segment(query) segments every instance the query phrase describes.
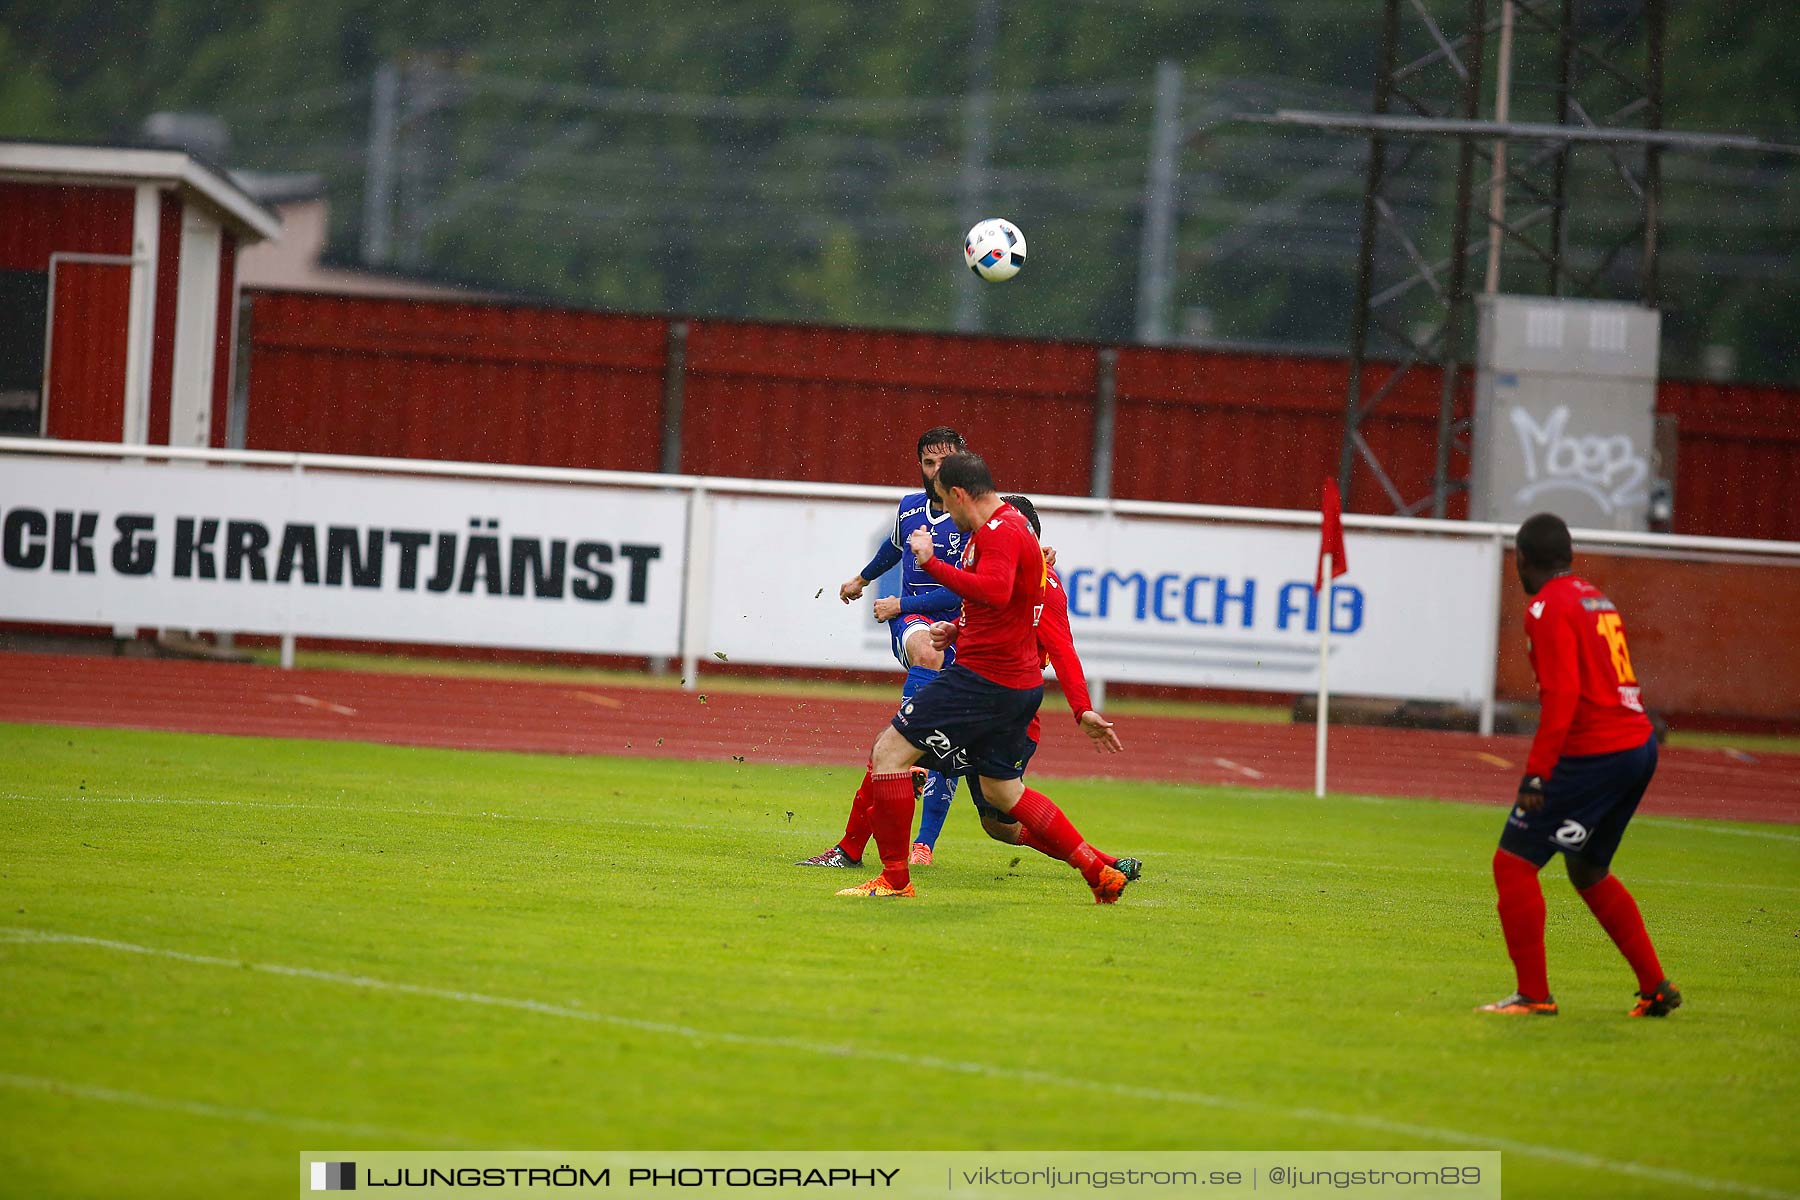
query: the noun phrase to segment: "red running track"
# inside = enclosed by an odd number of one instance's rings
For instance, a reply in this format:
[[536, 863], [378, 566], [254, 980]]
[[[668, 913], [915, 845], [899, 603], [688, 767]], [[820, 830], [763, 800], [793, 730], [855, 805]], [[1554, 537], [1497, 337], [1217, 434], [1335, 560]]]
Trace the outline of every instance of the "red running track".
[[[877, 702], [736, 693], [688, 693], [660, 688], [272, 668], [200, 662], [0, 653], [0, 721], [281, 737], [326, 738], [433, 747], [849, 766], [861, 763], [893, 706]], [[1311, 790], [1313, 768], [1312, 727], [1155, 717], [1120, 718], [1126, 754], [1099, 757], [1054, 697], [1045, 708], [1045, 741], [1032, 766], [1044, 776], [1103, 776], [1198, 785], [1218, 784]], [[1509, 801], [1527, 750], [1526, 739], [1357, 727], [1332, 729], [1330, 783], [1334, 792], [1503, 803]], [[1666, 747], [1644, 812], [1784, 823], [1800, 823], [1800, 757]]]

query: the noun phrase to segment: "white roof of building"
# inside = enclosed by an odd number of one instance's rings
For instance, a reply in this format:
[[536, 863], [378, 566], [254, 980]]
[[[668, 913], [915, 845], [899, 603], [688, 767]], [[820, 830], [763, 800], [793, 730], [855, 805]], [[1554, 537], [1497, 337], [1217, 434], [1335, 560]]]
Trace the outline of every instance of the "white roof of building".
[[33, 182], [54, 182], [77, 185], [120, 185], [159, 184], [176, 186], [200, 199], [220, 214], [228, 224], [258, 240], [274, 240], [280, 236], [280, 219], [256, 201], [221, 171], [179, 149], [121, 147], [21, 141], [0, 141], [0, 178]]

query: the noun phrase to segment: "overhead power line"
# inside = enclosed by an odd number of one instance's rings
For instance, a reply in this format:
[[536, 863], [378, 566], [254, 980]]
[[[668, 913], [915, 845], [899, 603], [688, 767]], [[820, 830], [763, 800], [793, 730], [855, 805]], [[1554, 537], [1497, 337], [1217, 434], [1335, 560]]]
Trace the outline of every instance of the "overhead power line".
[[[476, 74], [461, 76], [459, 81], [474, 91], [519, 100], [568, 105], [594, 110], [660, 116], [732, 120], [809, 119], [857, 121], [961, 116], [964, 100], [961, 96], [947, 95], [923, 97], [798, 99], [793, 97], [729, 96], [662, 93], [633, 88], [607, 88], [519, 79], [499, 75]], [[1036, 111], [1104, 107], [1137, 97], [1137, 85], [1117, 84], [1048, 89], [1036, 92], [994, 93], [994, 104]]]

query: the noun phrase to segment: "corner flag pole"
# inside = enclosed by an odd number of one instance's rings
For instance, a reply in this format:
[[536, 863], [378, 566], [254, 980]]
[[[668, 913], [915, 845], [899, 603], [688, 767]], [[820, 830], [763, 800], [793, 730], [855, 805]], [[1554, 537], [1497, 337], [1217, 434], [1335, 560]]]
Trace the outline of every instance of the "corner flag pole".
[[1315, 581], [1315, 608], [1318, 613], [1319, 636], [1319, 670], [1315, 759], [1315, 797], [1325, 796], [1329, 695], [1328, 672], [1333, 580], [1347, 571], [1347, 557], [1343, 532], [1341, 500], [1335, 480], [1327, 477], [1322, 487], [1320, 553]]
[[1326, 581], [1320, 595], [1323, 602], [1319, 623], [1319, 679], [1317, 699], [1315, 760], [1315, 796], [1321, 798], [1325, 796], [1326, 784], [1327, 737], [1329, 697], [1328, 675], [1330, 618], [1330, 581], [1332, 577], [1332, 554], [1327, 549], [1321, 557], [1322, 575]]

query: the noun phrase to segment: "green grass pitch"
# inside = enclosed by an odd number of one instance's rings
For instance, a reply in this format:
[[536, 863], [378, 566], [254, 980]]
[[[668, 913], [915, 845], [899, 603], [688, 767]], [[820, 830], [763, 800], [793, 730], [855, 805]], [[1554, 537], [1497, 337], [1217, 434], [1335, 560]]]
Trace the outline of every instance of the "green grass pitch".
[[1628, 1021], [1631, 975], [1554, 867], [1545, 874], [1556, 1020], [1477, 1017], [1470, 1007], [1512, 990], [1487, 873], [1500, 810], [1448, 804], [1081, 781], [1044, 784], [1097, 844], [1145, 859], [1146, 874], [1117, 907], [1098, 908], [1069, 868], [984, 840], [963, 800], [912, 903], [836, 899], [831, 891], [863, 876], [789, 866], [835, 840], [855, 771], [414, 750], [368, 745], [3, 726], [0, 737], [0, 1177], [8, 1194], [52, 1197], [288, 1194], [297, 1151], [310, 1147], [622, 1149], [1502, 1149], [1510, 1196], [1786, 1195], [1800, 1190], [1794, 1119], [1800, 1112], [1800, 839], [1792, 829], [1639, 818], [1617, 861], [1690, 1004], [1666, 1021]]

